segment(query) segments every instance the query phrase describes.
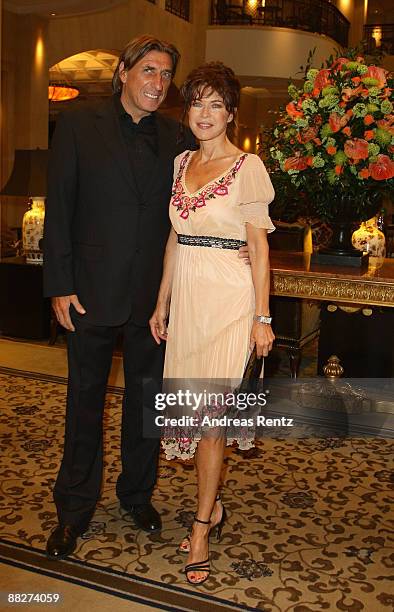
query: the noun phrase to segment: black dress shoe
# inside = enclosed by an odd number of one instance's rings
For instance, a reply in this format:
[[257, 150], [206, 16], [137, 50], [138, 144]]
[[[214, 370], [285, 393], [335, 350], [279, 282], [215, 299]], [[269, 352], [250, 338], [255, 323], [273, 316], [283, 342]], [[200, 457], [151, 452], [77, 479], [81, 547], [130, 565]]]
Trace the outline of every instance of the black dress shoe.
[[161, 516], [149, 501], [148, 503], [131, 505], [121, 504], [121, 507], [127, 512], [128, 512], [133, 519], [137, 527], [147, 532], [152, 533], [159, 532], [162, 528]]
[[46, 551], [47, 555], [50, 559], [60, 560], [65, 558], [71, 554], [75, 550], [78, 536], [84, 531], [72, 525], [63, 525], [59, 524], [48, 538]]

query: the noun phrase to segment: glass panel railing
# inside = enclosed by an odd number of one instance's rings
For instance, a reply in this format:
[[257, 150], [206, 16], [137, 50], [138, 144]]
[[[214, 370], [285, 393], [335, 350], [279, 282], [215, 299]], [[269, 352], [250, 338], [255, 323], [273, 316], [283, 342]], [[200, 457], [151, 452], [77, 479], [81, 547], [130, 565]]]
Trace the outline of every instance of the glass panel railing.
[[211, 24], [218, 25], [257, 25], [281, 27], [303, 30], [329, 36], [342, 45], [347, 47], [349, 27], [349, 22], [335, 6], [326, 0], [211, 0]]
[[190, 19], [190, 0], [165, 0], [165, 9], [170, 12], [187, 21], [191, 20]]

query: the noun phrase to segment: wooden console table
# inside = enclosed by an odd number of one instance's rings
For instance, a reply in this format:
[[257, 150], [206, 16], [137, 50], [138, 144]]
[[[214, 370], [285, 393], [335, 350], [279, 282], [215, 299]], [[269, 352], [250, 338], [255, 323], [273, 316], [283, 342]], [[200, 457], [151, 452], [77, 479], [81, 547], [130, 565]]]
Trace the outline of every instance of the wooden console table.
[[362, 270], [347, 267], [327, 266], [310, 264], [310, 255], [298, 252], [285, 252], [272, 250], [270, 254], [271, 266], [271, 294], [273, 295], [349, 303], [367, 304], [377, 306], [394, 307], [394, 259], [384, 259], [381, 266], [376, 268], [374, 262], [370, 263], [369, 268]]

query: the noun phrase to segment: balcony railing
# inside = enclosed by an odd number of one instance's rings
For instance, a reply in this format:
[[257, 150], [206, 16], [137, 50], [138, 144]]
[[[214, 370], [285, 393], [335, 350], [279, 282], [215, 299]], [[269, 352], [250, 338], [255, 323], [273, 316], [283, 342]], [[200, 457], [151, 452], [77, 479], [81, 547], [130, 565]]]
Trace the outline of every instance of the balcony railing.
[[190, 0], [165, 0], [165, 9], [170, 12], [187, 21], [189, 21], [190, 13]]
[[261, 25], [292, 28], [326, 35], [334, 39], [343, 46], [347, 46], [350, 23], [335, 6], [326, 0], [258, 0], [253, 2], [245, 0], [234, 1], [218, 0], [211, 0], [211, 24], [226, 25]]
[[364, 40], [366, 41], [367, 51], [371, 53], [378, 49], [388, 54], [394, 55], [394, 24], [370, 24], [364, 26]]

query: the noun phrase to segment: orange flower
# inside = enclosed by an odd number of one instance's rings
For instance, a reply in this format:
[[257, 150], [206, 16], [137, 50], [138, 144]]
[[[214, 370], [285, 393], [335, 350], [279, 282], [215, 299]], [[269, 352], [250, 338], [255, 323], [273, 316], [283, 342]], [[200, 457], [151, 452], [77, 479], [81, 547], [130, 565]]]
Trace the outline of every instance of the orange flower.
[[372, 115], [368, 114], [364, 117], [364, 124], [368, 126], [374, 123], [374, 117]]
[[333, 155], [337, 152], [337, 148], [334, 146], [328, 146], [326, 150], [329, 155]]
[[353, 83], [357, 85], [359, 84], [361, 80], [360, 77], [356, 76], [357, 77], [354, 77], [351, 79]]
[[325, 87], [330, 84], [330, 81], [329, 76], [331, 71], [328, 69], [321, 69], [315, 78], [314, 83], [314, 88], [318, 90], [319, 92]]
[[353, 115], [353, 111], [352, 109], [348, 109], [345, 114], [348, 118], [351, 118]]
[[347, 126], [343, 128], [342, 131], [345, 135], [350, 137], [351, 135], [351, 131], [350, 127]]
[[343, 166], [341, 165], [336, 165], [335, 167], [335, 171], [336, 175], [339, 175], [343, 173]]
[[386, 155], [381, 154], [377, 156], [377, 161], [369, 164], [369, 168], [370, 174], [373, 179], [378, 181], [383, 180], [390, 179], [394, 177], [394, 162]]
[[368, 68], [368, 72], [364, 75], [375, 79], [378, 81], [378, 87], [383, 88], [386, 84], [386, 77], [387, 71], [384, 69], [380, 67], [374, 66], [369, 66]]
[[317, 132], [317, 128], [313, 127], [303, 128], [297, 135], [297, 139], [299, 143], [304, 143], [311, 141], [314, 137], [315, 139]]
[[368, 168], [363, 168], [365, 169], [360, 170], [359, 175], [361, 178], [365, 179], [369, 178], [370, 174]]
[[375, 135], [375, 131], [373, 130], [368, 130], [364, 132], [364, 139], [368, 141], [373, 139]]
[[308, 166], [312, 166], [313, 164], [313, 156], [309, 156], [306, 158], [306, 162]]
[[295, 106], [294, 102], [287, 103], [286, 110], [289, 116], [293, 118], [302, 117], [304, 116], [304, 113], [301, 111], [297, 110], [296, 106]]
[[297, 156], [293, 156], [286, 159], [284, 165], [284, 170], [287, 171], [291, 169], [298, 170], [305, 170], [308, 166], [307, 158], [296, 155]]
[[341, 118], [338, 113], [331, 113], [329, 117], [329, 124], [332, 132], [335, 133], [339, 131], [341, 126]]
[[346, 141], [344, 147], [344, 151], [347, 157], [352, 159], [355, 161], [368, 158], [368, 141], [358, 138], [354, 138], [354, 139]]

